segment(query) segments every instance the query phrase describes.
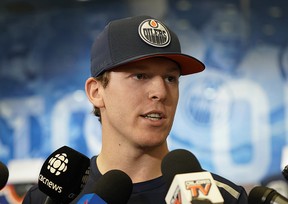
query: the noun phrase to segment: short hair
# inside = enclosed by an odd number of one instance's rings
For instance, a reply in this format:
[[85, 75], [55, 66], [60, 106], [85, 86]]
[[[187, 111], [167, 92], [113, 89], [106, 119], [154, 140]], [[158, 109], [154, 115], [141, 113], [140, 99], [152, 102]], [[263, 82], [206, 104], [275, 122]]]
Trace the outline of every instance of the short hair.
[[[106, 88], [109, 82], [110, 76], [110, 71], [107, 71], [105, 72], [100, 75], [96, 77], [94, 77], [95, 79], [96, 80], [100, 82], [104, 88]], [[93, 108], [93, 114], [97, 117], [99, 117], [99, 119], [98, 119], [101, 123], [101, 113], [99, 108], [95, 106]]]

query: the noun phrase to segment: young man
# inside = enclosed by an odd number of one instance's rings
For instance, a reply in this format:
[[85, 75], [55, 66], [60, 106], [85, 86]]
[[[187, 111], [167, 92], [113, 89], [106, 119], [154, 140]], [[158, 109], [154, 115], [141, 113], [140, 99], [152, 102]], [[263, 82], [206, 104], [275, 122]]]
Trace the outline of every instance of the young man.
[[[109, 23], [97, 38], [92, 47], [91, 66], [91, 76], [86, 82], [85, 88], [88, 98], [94, 107], [94, 114], [99, 117], [102, 125], [102, 148], [99, 154], [91, 159], [91, 170], [88, 185], [111, 169], [118, 169], [123, 171], [133, 180], [133, 191], [128, 204], [140, 203], [147, 204], [165, 204], [166, 186], [161, 174], [161, 161], [169, 151], [166, 140], [172, 126], [179, 96], [179, 77], [183, 75], [192, 74], [203, 71], [205, 67], [201, 62], [190, 56], [181, 53], [180, 44], [178, 38], [168, 27], [158, 20], [148, 16], [138, 16], [113, 21]], [[244, 189], [219, 176], [215, 175], [215, 179], [220, 183], [219, 189], [226, 203], [232, 204], [247, 203], [247, 196]]]

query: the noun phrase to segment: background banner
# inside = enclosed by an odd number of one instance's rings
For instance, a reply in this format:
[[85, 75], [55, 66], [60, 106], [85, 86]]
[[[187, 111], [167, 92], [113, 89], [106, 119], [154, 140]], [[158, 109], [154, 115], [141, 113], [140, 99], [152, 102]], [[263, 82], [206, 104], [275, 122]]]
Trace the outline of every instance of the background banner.
[[[171, 149], [184, 148], [194, 152], [204, 168], [228, 178], [241, 185], [255, 184], [270, 176], [281, 174], [284, 162], [281, 167], [282, 151], [287, 144], [288, 118], [288, 87], [287, 83], [288, 65], [288, 2], [284, 0], [271, 1], [267, 0], [235, 1], [226, 0], [218, 1], [179, 0], [143, 1], [97, 1], [68, 3], [64, 1], [24, 1], [22, 4], [5, 0], [1, 2], [0, 25], [0, 161], [8, 165], [13, 161], [29, 161], [26, 165], [22, 165], [18, 171], [25, 171], [34, 160], [44, 159], [61, 146], [66, 145], [90, 157], [99, 152], [101, 143], [101, 127], [97, 119], [91, 114], [92, 106], [88, 101], [84, 92], [84, 83], [90, 72], [90, 48], [95, 37], [110, 20], [134, 15], [147, 14], [164, 21], [179, 35], [183, 52], [197, 57], [206, 64], [206, 70], [200, 74], [182, 77], [180, 81], [180, 99], [174, 124], [168, 141]], [[30, 182], [15, 178], [17, 173], [14, 169], [10, 179], [10, 185], [37, 182], [37, 171]], [[9, 194], [3, 190], [0, 194]], [[20, 197], [26, 192], [22, 190]]]

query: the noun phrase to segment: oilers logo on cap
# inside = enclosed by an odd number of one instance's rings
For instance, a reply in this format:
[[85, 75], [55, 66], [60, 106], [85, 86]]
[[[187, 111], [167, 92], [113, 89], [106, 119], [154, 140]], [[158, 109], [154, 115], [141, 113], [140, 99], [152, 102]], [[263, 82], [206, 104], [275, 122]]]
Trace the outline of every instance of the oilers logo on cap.
[[165, 47], [170, 44], [171, 38], [170, 34], [167, 28], [159, 21], [152, 19], [146, 19], [139, 25], [138, 30], [139, 35], [143, 41], [150, 45], [157, 47]]

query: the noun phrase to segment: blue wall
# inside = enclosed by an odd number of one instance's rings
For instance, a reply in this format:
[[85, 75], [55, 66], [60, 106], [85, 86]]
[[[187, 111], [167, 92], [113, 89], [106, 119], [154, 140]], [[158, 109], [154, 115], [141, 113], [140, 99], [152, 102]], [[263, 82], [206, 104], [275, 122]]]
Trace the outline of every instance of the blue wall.
[[[203, 73], [181, 78], [181, 95], [174, 125], [169, 138], [170, 149], [185, 148], [193, 151], [206, 169], [220, 174], [240, 184], [258, 183], [263, 178], [280, 172], [281, 154], [282, 148], [287, 144], [288, 118], [288, 88], [287, 84], [288, 64], [288, 12], [288, 4], [287, 0], [269, 1], [251, 1], [247, 7], [239, 1], [224, 0], [220, 1], [166, 1], [166, 6], [160, 17], [178, 33], [185, 53], [193, 55], [203, 61], [207, 67]], [[89, 57], [90, 47], [94, 38], [109, 20], [135, 14], [126, 2], [116, 1], [116, 2], [92, 4], [88, 6], [76, 6], [24, 11], [1, 11], [0, 19], [0, 160], [6, 163], [13, 159], [46, 157], [57, 148], [63, 145], [67, 145], [89, 156], [96, 154], [100, 151], [101, 134], [100, 125], [91, 113], [92, 108], [86, 98], [84, 91], [85, 80], [89, 75]], [[153, 13], [155, 9], [147, 14], [159, 17], [159, 13]]]

